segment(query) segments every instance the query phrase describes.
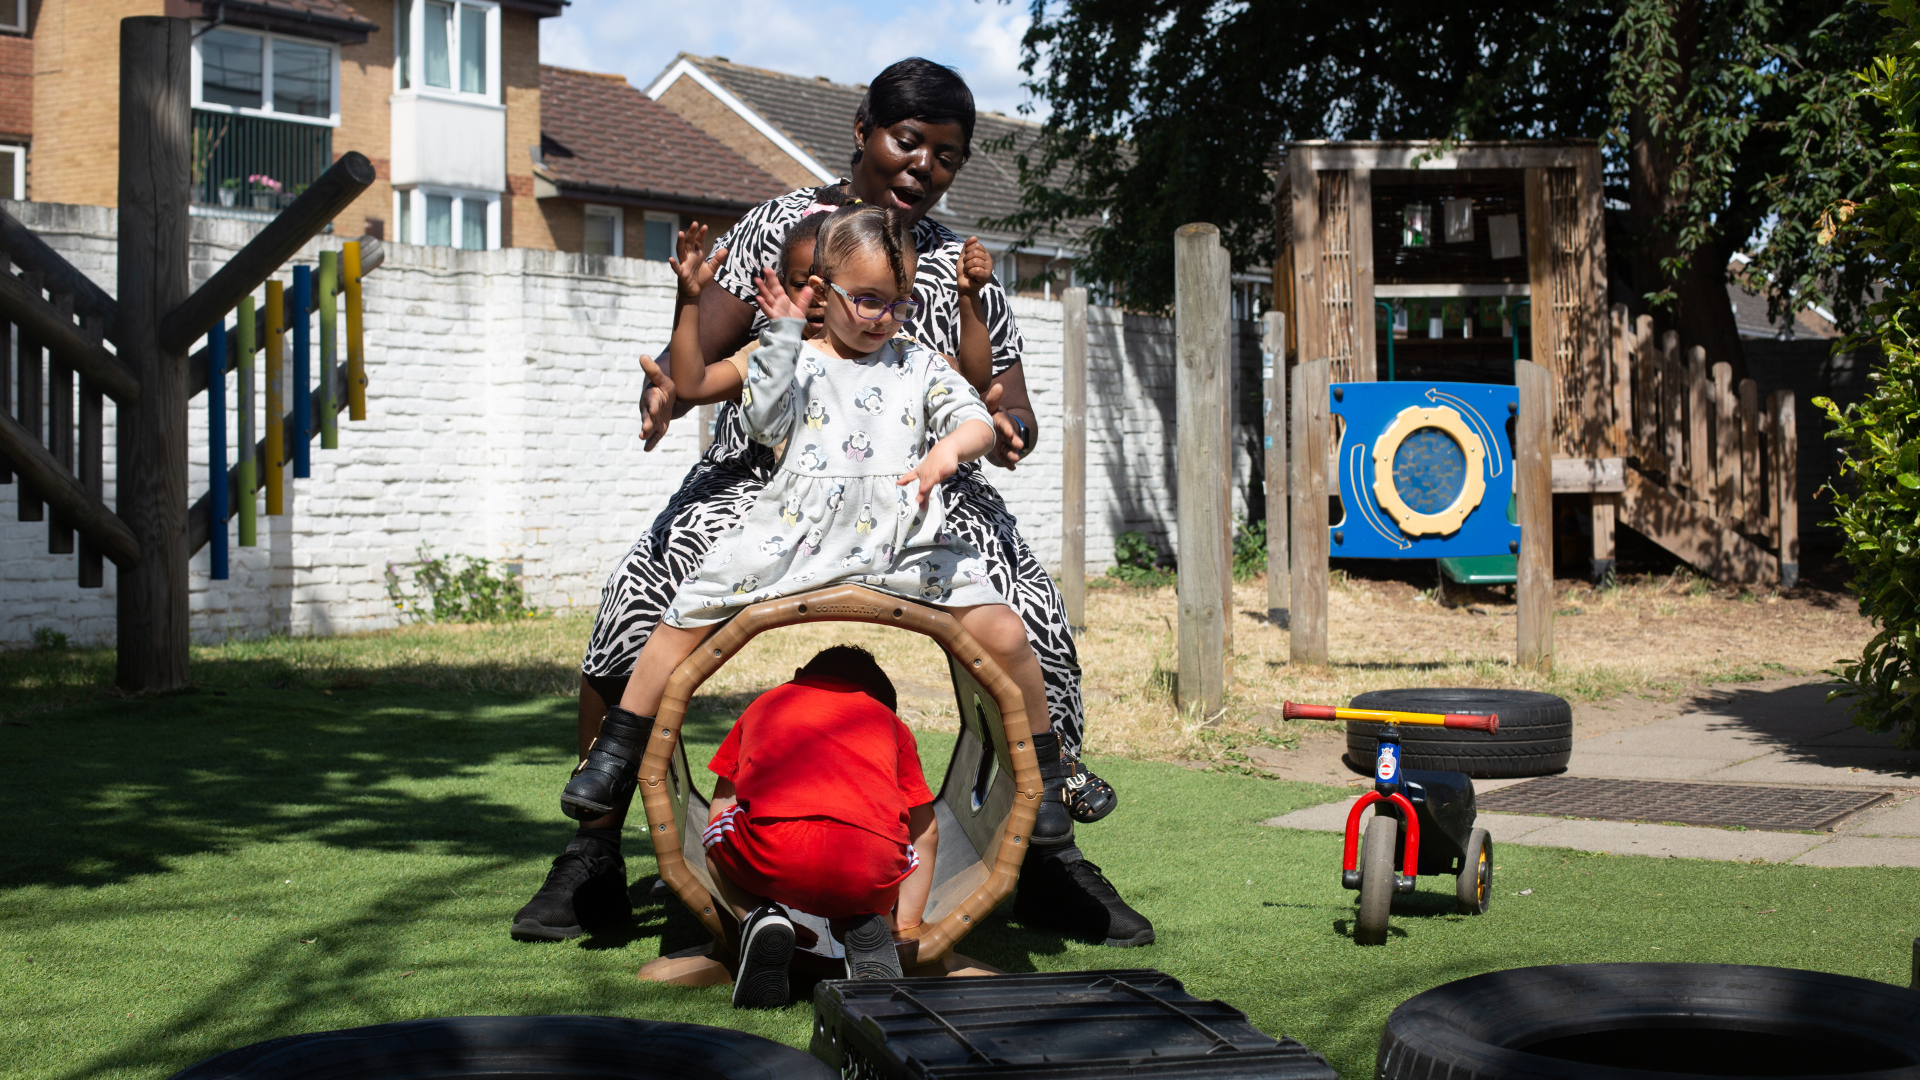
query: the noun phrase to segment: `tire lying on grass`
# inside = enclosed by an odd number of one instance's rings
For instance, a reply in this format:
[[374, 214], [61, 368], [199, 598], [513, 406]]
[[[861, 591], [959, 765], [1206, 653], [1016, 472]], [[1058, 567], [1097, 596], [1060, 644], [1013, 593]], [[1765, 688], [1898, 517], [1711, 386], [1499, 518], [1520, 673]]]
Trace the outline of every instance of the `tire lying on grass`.
[[565, 1016], [476, 1016], [437, 1018], [283, 1037], [234, 1050], [201, 1062], [173, 1076], [173, 1080], [434, 1080], [441, 1078], [575, 1077], [579, 1080], [837, 1080], [836, 1072], [802, 1051], [747, 1033], [702, 1025], [609, 1017]]
[[[1401, 725], [1404, 768], [1461, 772], [1478, 779], [1544, 775], [1564, 770], [1571, 755], [1572, 719], [1569, 703], [1554, 695], [1530, 691], [1466, 688], [1422, 688], [1373, 691], [1356, 696], [1350, 703], [1353, 708], [1436, 713], [1499, 714], [1499, 731], [1491, 737], [1480, 731]], [[1347, 721], [1348, 764], [1369, 775], [1383, 724]]]
[[1679, 1076], [1826, 1077], [1871, 1073], [1874, 1080], [1920, 1080], [1920, 991], [1847, 976], [1791, 969], [1736, 965], [1631, 963], [1533, 967], [1494, 972], [1445, 984], [1406, 1000], [1387, 1018], [1374, 1073], [1379, 1080], [1445, 1077], [1455, 1080], [1642, 1080]]

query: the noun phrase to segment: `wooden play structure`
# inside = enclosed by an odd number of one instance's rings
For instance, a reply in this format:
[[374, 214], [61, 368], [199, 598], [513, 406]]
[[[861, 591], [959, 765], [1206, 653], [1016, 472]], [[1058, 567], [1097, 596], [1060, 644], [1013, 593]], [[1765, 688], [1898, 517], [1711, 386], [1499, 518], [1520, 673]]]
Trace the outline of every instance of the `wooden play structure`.
[[[189, 100], [191, 22], [179, 18], [139, 17], [122, 20], [120, 38], [117, 300], [107, 295], [18, 221], [0, 212], [0, 484], [19, 479], [20, 520], [48, 520], [50, 554], [77, 553], [80, 588], [101, 587], [104, 556], [117, 565], [117, 683], [127, 691], [169, 690], [188, 685], [188, 559], [204, 545], [215, 543], [215, 577], [224, 576], [227, 521], [242, 514], [241, 544], [252, 543], [254, 492], [266, 486], [269, 514], [278, 513], [284, 467], [306, 476], [309, 438], [334, 446], [336, 413], [351, 404], [351, 418], [364, 418], [365, 371], [360, 321], [360, 279], [381, 261], [378, 243], [348, 244], [339, 262], [324, 258], [317, 290], [306, 267], [297, 268], [291, 302], [278, 282], [269, 283], [267, 311], [255, 316], [249, 296], [374, 181], [373, 164], [358, 152], [345, 153], [199, 289], [189, 293], [190, 202], [193, 167]], [[210, 388], [211, 467], [208, 495], [188, 504], [188, 408], [191, 397]], [[225, 377], [237, 368], [241, 381], [239, 468], [226, 468]], [[116, 506], [103, 504], [104, 395], [117, 405]], [[267, 438], [254, 443], [252, 357], [258, 347], [267, 351]], [[314, 313], [320, 318], [322, 385], [313, 393], [306, 326]], [[349, 360], [336, 364], [334, 318], [345, 295]], [[225, 317], [239, 305], [240, 324], [228, 332]], [[281, 378], [290, 379], [291, 403], [281, 400]], [[290, 359], [282, 349], [287, 332], [296, 338]], [[207, 347], [189, 356], [196, 341], [212, 332]]]
[[[710, 801], [696, 783], [681, 737], [689, 702], [700, 686], [760, 633], [799, 623], [825, 621], [874, 623], [926, 635], [945, 649], [961, 714], [959, 736], [934, 805], [940, 837], [930, 899], [911, 946], [902, 946], [902, 962], [909, 975], [988, 973], [954, 952], [955, 945], [1014, 890], [1043, 792], [1024, 702], [1017, 687], [949, 613], [848, 583], [748, 606], [718, 631], [670, 679], [639, 771], [640, 793], [661, 877], [714, 939], [713, 943], [659, 958], [640, 969], [640, 979], [688, 985], [709, 985], [730, 980], [727, 964], [738, 938], [737, 921], [716, 895], [701, 843]], [[796, 970], [810, 964], [826, 977], [838, 977], [819, 954], [795, 953]], [[811, 925], [824, 940], [825, 921], [795, 912], [796, 923]]]
[[1644, 535], [1703, 572], [1723, 580], [1792, 586], [1798, 572], [1797, 445], [1791, 392], [1774, 392], [1762, 408], [1751, 380], [1732, 385], [1732, 365], [1668, 334], [1655, 342], [1648, 317], [1630, 322], [1623, 306], [1608, 310], [1599, 147], [1591, 139], [1559, 142], [1301, 142], [1288, 145], [1276, 197], [1275, 307], [1286, 316], [1285, 368], [1326, 360], [1329, 383], [1413, 378], [1464, 381], [1511, 381], [1514, 360], [1530, 360], [1544, 368], [1552, 384], [1552, 494], [1582, 497], [1589, 516], [1593, 575], [1601, 580], [1612, 568], [1616, 521]]

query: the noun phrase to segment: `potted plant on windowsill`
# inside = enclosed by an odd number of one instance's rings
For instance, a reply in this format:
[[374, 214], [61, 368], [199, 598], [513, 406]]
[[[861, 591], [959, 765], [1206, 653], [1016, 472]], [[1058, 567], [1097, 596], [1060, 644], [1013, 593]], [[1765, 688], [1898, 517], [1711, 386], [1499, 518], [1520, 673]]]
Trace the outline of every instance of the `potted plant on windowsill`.
[[237, 201], [241, 181], [237, 178], [230, 178], [220, 182], [217, 191], [218, 203], [223, 207], [233, 207]]
[[278, 207], [283, 188], [281, 182], [265, 174], [255, 174], [248, 177], [248, 182], [251, 188], [251, 204], [254, 209], [274, 209]]

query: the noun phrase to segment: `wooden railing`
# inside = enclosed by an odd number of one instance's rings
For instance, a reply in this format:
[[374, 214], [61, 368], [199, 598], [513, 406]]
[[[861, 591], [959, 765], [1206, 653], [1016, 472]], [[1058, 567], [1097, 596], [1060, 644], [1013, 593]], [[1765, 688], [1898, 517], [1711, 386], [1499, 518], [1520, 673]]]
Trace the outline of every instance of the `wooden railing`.
[[1615, 305], [1611, 316], [1615, 363], [1617, 420], [1623, 428], [1629, 467], [1622, 505], [1623, 521], [1718, 579], [1794, 585], [1798, 570], [1797, 435], [1792, 391], [1770, 393], [1763, 406], [1752, 378], [1733, 382], [1730, 362], [1713, 360], [1701, 346], [1684, 347], [1675, 332], [1665, 332], [1656, 343], [1649, 315], [1630, 322], [1625, 306]]

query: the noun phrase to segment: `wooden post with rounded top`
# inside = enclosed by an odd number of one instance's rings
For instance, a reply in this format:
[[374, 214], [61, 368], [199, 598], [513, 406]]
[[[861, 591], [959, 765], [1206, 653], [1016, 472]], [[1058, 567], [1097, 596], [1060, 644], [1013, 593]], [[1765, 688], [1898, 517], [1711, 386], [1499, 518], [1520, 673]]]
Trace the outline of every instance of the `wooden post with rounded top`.
[[1088, 296], [1086, 288], [1075, 286], [1063, 291], [1062, 444], [1062, 530], [1061, 587], [1070, 632], [1077, 635], [1085, 629], [1086, 577], [1085, 549], [1086, 539], [1086, 402], [1088, 347]]
[[1517, 664], [1550, 671], [1553, 652], [1553, 589], [1551, 461], [1554, 390], [1552, 373], [1539, 364], [1524, 360], [1514, 362], [1518, 399], [1514, 444], [1515, 461], [1514, 476], [1517, 515], [1521, 532], [1515, 588], [1516, 604]]
[[1231, 634], [1226, 615], [1231, 599], [1230, 457], [1225, 457], [1230, 379], [1228, 363], [1229, 261], [1215, 225], [1196, 223], [1180, 227], [1175, 234], [1176, 431], [1178, 572], [1178, 699], [1180, 708], [1210, 719], [1224, 708]]
[[902, 964], [910, 968], [938, 962], [1014, 889], [1043, 792], [1025, 704], [1017, 686], [948, 611], [884, 595], [858, 585], [844, 584], [748, 606], [714, 634], [670, 676], [639, 771], [639, 789], [661, 877], [718, 942], [725, 942], [732, 915], [686, 859], [676, 813], [673, 762], [690, 701], [697, 689], [752, 639], [768, 630], [804, 622], [843, 621], [895, 626], [930, 637], [964, 665], [997, 702], [1012, 763], [1015, 794], [1007, 819], [1001, 824], [985, 877], [963, 897], [944, 896], [937, 886], [928, 908], [936, 916], [910, 932], [912, 946], [902, 946]]

